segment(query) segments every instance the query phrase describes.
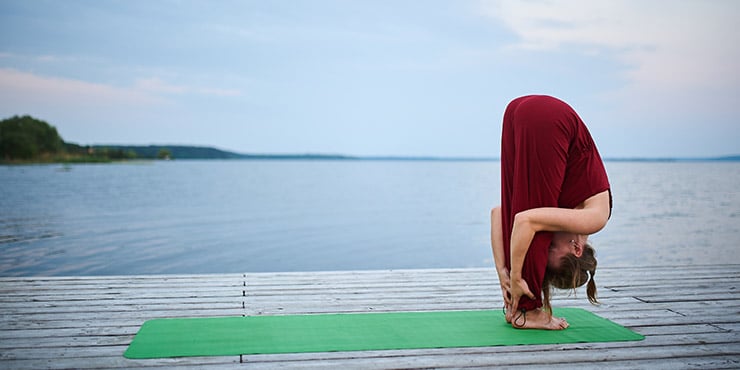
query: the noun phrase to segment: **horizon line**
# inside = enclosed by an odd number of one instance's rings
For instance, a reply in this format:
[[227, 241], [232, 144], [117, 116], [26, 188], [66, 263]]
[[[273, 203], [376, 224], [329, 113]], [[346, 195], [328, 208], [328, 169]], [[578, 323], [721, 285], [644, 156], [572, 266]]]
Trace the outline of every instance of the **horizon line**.
[[[329, 153], [313, 153], [309, 152], [299, 153], [246, 153], [221, 149], [214, 146], [173, 144], [169, 145], [162, 144], [129, 145], [121, 144], [95, 144], [84, 146], [106, 148], [126, 147], [131, 148], [139, 147], [160, 148], [197, 148], [218, 151], [234, 157], [222, 159], [316, 159], [339, 160], [399, 160], [422, 161], [501, 161], [499, 156], [465, 156], [433, 155], [360, 155]], [[616, 156], [602, 157], [605, 162], [665, 162], [688, 161], [740, 161], [740, 153], [730, 155], [708, 156]]]

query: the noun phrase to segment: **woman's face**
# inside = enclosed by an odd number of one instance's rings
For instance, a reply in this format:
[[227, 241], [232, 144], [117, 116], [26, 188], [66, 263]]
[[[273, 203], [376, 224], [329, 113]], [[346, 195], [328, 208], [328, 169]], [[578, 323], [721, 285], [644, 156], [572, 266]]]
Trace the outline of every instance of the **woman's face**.
[[577, 234], [562, 232], [555, 232], [553, 235], [552, 241], [549, 247], [548, 262], [548, 268], [555, 270], [559, 270], [560, 266], [561, 258], [567, 254], [576, 254], [578, 257], [577, 249], [579, 238]]

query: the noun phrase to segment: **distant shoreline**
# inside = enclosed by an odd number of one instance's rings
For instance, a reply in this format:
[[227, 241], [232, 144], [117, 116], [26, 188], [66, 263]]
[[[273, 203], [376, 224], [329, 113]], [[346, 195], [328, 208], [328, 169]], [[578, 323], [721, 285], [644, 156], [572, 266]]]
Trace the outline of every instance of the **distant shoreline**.
[[[476, 162], [499, 161], [499, 157], [459, 157], [437, 156], [359, 156], [339, 154], [291, 153], [284, 154], [240, 153], [223, 150], [212, 147], [173, 145], [130, 146], [122, 145], [93, 145], [92, 148], [97, 149], [107, 148], [113, 150], [132, 151], [136, 153], [138, 159], [156, 158], [156, 153], [163, 149], [171, 152], [172, 159], [228, 159], [251, 160], [344, 160], [367, 161], [419, 161]], [[730, 155], [728, 156], [706, 157], [607, 157], [603, 159], [608, 162], [679, 162], [716, 161], [740, 161], [740, 155]]]
[[[497, 162], [501, 159], [497, 157], [431, 157], [423, 156], [419, 157], [413, 156], [346, 156], [324, 155], [296, 155], [286, 154], [284, 155], [245, 155], [239, 158], [229, 158], [237, 160], [319, 160], [374, 161], [428, 161], [451, 162]], [[604, 162], [735, 162], [740, 161], [740, 157], [732, 156], [731, 157], [685, 158], [604, 158]], [[204, 158], [189, 158], [192, 159], [206, 159]], [[185, 158], [179, 158], [186, 160]]]
[[[249, 154], [226, 151], [212, 147], [173, 145], [151, 145], [145, 146], [123, 145], [93, 145], [80, 147], [87, 148], [92, 152], [101, 151], [117, 151], [136, 154], [131, 160], [161, 160], [157, 155], [164, 150], [171, 154], [167, 159], [178, 160], [295, 160], [354, 161], [398, 161], [475, 162], [499, 162], [499, 157], [456, 157], [434, 156], [358, 156], [338, 154]], [[735, 162], [740, 161], [740, 154], [731, 156], [707, 157], [663, 157], [659, 158], [639, 157], [623, 157], [603, 158], [607, 162]], [[82, 158], [59, 158], [55, 159], [47, 158], [43, 160], [0, 161], [1, 164], [11, 165], [67, 163], [71, 164], [82, 163], [105, 163], [126, 161], [129, 159], [111, 160], [86, 160]]]
[[[417, 155], [417, 156], [381, 155], [371, 156], [359, 156], [340, 154], [293, 153], [283, 154], [252, 153], [248, 154], [228, 151], [206, 146], [172, 145], [81, 145], [63, 140], [55, 128], [46, 122], [27, 116], [15, 116], [0, 121], [0, 164], [5, 165], [103, 163], [163, 160], [294, 160], [353, 161], [426, 161], [449, 162], [499, 162], [499, 157], [462, 157]], [[740, 154], [727, 156], [696, 158], [698, 157], [665, 157], [659, 158], [639, 157], [605, 158], [606, 162], [735, 162], [740, 161]]]

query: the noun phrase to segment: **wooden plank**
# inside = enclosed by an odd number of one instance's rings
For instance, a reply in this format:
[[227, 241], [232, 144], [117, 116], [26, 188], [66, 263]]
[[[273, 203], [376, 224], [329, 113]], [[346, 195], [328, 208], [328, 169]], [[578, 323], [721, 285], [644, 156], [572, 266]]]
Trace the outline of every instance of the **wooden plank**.
[[7, 368], [147, 368], [233, 367], [268, 368], [373, 368], [426, 367], [450, 368], [473, 367], [548, 367], [555, 368], [593, 365], [597, 360], [601, 368], [672, 368], [680, 364], [726, 368], [738, 367], [740, 322], [740, 265], [708, 266], [602, 268], [597, 276], [602, 306], [589, 306], [581, 289], [575, 295], [557, 295], [554, 300], [554, 306], [585, 307], [602, 316], [633, 328], [647, 336], [644, 342], [594, 343], [556, 346], [525, 346], [455, 349], [359, 352], [249, 356], [247, 364], [240, 364], [235, 356], [134, 361], [125, 359], [121, 355], [141, 324], [147, 319], [159, 317], [186, 317], [265, 314], [495, 309], [502, 305], [497, 280], [492, 269], [459, 269], [225, 274], [207, 275], [22, 278], [0, 278], [0, 366]]
[[[274, 364], [279, 361], [291, 363], [319, 359], [336, 363], [357, 364], [363, 362], [357, 360], [382, 361], [391, 358], [405, 357], [416, 363], [434, 360], [438, 366], [448, 361], [448, 366], [456, 366], [461, 356], [468, 357], [496, 353], [496, 361], [491, 362], [490, 358], [478, 364], [480, 366], [524, 364], [553, 364], [559, 362], [572, 364], [577, 361], [588, 362], [593, 356], [587, 352], [598, 349], [607, 350], [613, 356], [619, 355], [620, 361], [627, 359], [639, 359], [643, 357], [656, 358], [649, 353], [667, 345], [673, 345], [682, 350], [681, 354], [685, 357], [697, 355], [684, 351], [695, 341], [700, 341], [707, 348], [726, 348], [719, 355], [739, 354], [738, 349], [732, 346], [738, 335], [722, 338], [705, 336], [696, 336], [688, 339], [683, 335], [673, 335], [669, 341], [664, 335], [661, 339], [637, 343], [631, 342], [617, 343], [538, 346], [495, 347], [433, 350], [382, 351], [281, 355], [259, 356], [250, 356], [246, 359], [251, 365], [261, 361]], [[76, 353], [80, 358], [98, 358], [105, 355], [106, 348], [100, 349], [85, 347], [79, 347]], [[9, 355], [9, 359], [16, 360], [27, 358], [36, 353], [17, 350]], [[52, 360], [62, 356], [66, 353], [60, 348], [60, 353], [46, 349], [44, 357]], [[544, 357], [533, 362], [522, 362], [522, 357], [530, 357], [521, 354], [531, 352], [538, 353], [538, 357]], [[449, 360], [443, 357], [457, 357]], [[118, 359], [113, 359], [111, 363], [116, 363]], [[572, 356], [576, 352], [580, 356]], [[662, 356], [669, 355], [663, 352]], [[670, 354], [675, 355], [677, 351]]]

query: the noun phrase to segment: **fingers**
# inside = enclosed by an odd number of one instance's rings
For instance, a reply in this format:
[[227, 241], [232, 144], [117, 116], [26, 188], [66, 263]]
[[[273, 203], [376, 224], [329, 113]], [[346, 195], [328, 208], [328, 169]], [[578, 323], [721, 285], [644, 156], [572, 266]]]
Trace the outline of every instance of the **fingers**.
[[511, 309], [510, 313], [512, 316], [518, 311], [518, 307], [519, 301], [518, 299], [512, 299], [512, 306], [511, 304], [512, 309]]
[[527, 287], [527, 290], [523, 293], [526, 293], [523, 295], [525, 295], [532, 300], [535, 300], [535, 296]]
[[518, 296], [510, 291], [508, 295], [507, 306], [507, 313], [506, 318], [508, 322], [512, 322], [510, 321], [513, 320], [513, 316], [514, 316], [518, 309], [519, 300], [519, 296]]
[[521, 290], [521, 296], [526, 296], [531, 299], [535, 301], [535, 296], [530, 290], [526, 281], [522, 280], [519, 286]]
[[502, 286], [501, 288], [503, 300], [506, 305], [510, 305], [511, 303], [510, 295], [508, 286]]

